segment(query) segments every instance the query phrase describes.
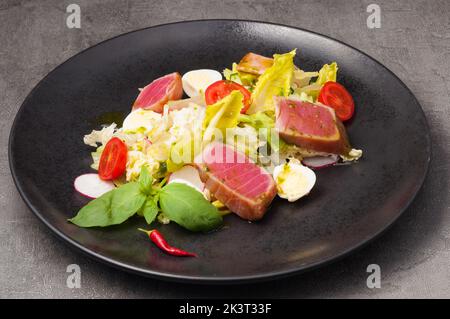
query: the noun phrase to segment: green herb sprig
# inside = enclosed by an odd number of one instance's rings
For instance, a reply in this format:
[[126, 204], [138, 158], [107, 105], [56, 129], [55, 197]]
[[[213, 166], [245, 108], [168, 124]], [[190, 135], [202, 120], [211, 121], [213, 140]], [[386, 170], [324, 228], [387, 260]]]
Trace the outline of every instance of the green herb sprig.
[[210, 231], [219, 227], [223, 221], [222, 217], [217, 208], [204, 198], [202, 194], [192, 187], [181, 183], [172, 183], [164, 186], [164, 181], [154, 186], [153, 179], [145, 165], [141, 170], [139, 181], [125, 184], [100, 196], [81, 208], [77, 215], [68, 221], [80, 227], [103, 227], [120, 224], [136, 214], [143, 216], [148, 224], [153, 223], [161, 211], [166, 218], [191, 231]]

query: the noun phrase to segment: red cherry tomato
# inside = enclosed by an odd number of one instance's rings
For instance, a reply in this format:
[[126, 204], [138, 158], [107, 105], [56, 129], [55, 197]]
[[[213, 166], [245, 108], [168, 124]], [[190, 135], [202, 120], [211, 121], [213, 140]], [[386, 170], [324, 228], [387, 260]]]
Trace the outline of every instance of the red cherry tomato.
[[115, 179], [119, 177], [124, 173], [126, 168], [127, 154], [127, 147], [125, 143], [117, 137], [114, 137], [109, 140], [104, 149], [100, 158], [99, 167], [98, 173], [100, 178], [104, 180], [111, 180]]
[[353, 116], [354, 112], [354, 102], [352, 97], [345, 87], [338, 83], [330, 81], [325, 83], [320, 92], [318, 98], [319, 102], [331, 107], [335, 110], [337, 117], [342, 121], [348, 120]]
[[250, 106], [251, 102], [251, 93], [243, 86], [235, 82], [226, 80], [222, 80], [215, 82], [208, 87], [205, 92], [205, 96], [206, 104], [209, 105], [215, 104], [218, 101], [229, 95], [233, 91], [237, 90], [242, 93], [244, 97], [243, 102], [243, 107], [240, 113], [245, 113]]

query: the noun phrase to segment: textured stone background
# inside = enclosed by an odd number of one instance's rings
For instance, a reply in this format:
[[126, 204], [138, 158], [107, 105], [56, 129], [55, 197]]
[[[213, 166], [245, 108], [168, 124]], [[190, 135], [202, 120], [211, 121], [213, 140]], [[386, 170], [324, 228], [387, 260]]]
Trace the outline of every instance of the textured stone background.
[[[0, 0], [0, 147], [0, 244], [0, 297], [88, 298], [169, 297], [345, 297], [390, 297], [394, 298], [417, 297], [450, 297], [450, 201], [448, 183], [450, 176], [450, 115], [450, 2], [445, 0], [401, 1], [322, 1], [318, 0], [298, 1], [226, 1], [222, 0], [202, 1], [148, 1], [53, 0], [39, 1]], [[369, 246], [343, 260], [329, 266], [303, 275], [268, 283], [240, 286], [214, 287], [176, 284], [147, 279], [115, 270], [93, 261], [73, 251], [53, 236], [31, 213], [20, 198], [13, 184], [7, 161], [7, 143], [11, 124], [20, 105], [30, 90], [53, 68], [81, 50], [114, 36], [131, 30], [173, 21], [206, 18], [233, 18], [262, 20], [292, 25], [316, 31], [343, 41], [364, 51], [380, 61], [397, 74], [412, 90], [422, 105], [430, 125], [433, 144], [433, 157], [430, 171], [424, 187], [409, 209], [389, 232]], [[78, 30], [66, 28], [66, 5], [76, 2], [82, 7], [82, 28]], [[72, 263], [80, 264], [82, 271], [82, 288], [72, 290], [66, 287], [66, 266]], [[371, 290], [366, 287], [366, 266], [372, 263], [380, 264], [382, 272], [382, 288]], [[366, 25], [367, 5], [374, 2], [380, 5], [382, 12], [381, 29], [368, 29]]]

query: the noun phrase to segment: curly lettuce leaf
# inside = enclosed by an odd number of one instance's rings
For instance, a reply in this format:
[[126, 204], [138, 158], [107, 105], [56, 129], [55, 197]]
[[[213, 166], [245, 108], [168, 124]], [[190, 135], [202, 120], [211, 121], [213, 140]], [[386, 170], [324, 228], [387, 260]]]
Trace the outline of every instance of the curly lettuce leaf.
[[104, 145], [113, 137], [116, 130], [117, 125], [113, 122], [112, 124], [106, 127], [104, 127], [100, 130], [93, 130], [91, 133], [84, 136], [83, 140], [85, 144], [93, 147], [97, 147], [100, 145]]
[[336, 62], [329, 64], [325, 64], [321, 69], [318, 74], [318, 78], [313, 82], [308, 85], [294, 90], [295, 93], [299, 95], [303, 93], [312, 97], [316, 101], [320, 91], [324, 84], [329, 81], [336, 82], [337, 76], [338, 67]]
[[258, 76], [256, 75], [244, 72], [241, 72], [237, 70], [237, 63], [233, 63], [232, 65], [232, 69], [231, 70], [227, 68], [223, 70], [223, 74], [226, 80], [229, 80], [245, 86], [250, 86], [250, 87], [254, 85], [258, 78]]
[[104, 145], [102, 145], [98, 147], [95, 152], [91, 152], [91, 155], [93, 162], [90, 167], [93, 169], [98, 170], [100, 159], [102, 153], [104, 148]]
[[233, 146], [235, 150], [245, 154], [250, 158], [256, 161], [257, 159], [257, 153], [259, 145], [258, 132], [255, 128], [249, 125], [244, 125], [242, 126], [238, 126], [227, 130], [227, 133], [225, 141], [228, 144]]
[[246, 113], [249, 114], [266, 111], [274, 111], [274, 104], [273, 97], [279, 95], [284, 96], [288, 96], [290, 92], [295, 67], [293, 61], [297, 50], [294, 50], [285, 54], [274, 54], [274, 64], [269, 68], [260, 76], [252, 93], [252, 104]]
[[249, 114], [240, 114], [239, 117], [239, 122], [241, 122], [249, 125], [253, 127], [258, 130], [258, 129], [263, 128], [273, 128], [275, 123], [275, 118], [269, 114], [264, 112], [257, 112], [259, 113]]
[[201, 136], [198, 134], [188, 134], [179, 141], [172, 145], [170, 153], [170, 156], [166, 162], [166, 166], [169, 173], [174, 172], [180, 169], [185, 165], [193, 162], [195, 157], [201, 150]]
[[307, 102], [314, 103], [314, 99], [313, 97], [309, 95], [304, 92], [302, 92], [299, 94], [296, 93], [289, 96], [289, 99], [293, 99], [298, 100], [303, 102]]
[[319, 72], [306, 72], [300, 69], [298, 69], [294, 71], [294, 80], [293, 80], [297, 88], [300, 88], [309, 85], [312, 78], [317, 77], [319, 76]]
[[345, 162], [353, 162], [358, 160], [362, 157], [363, 153], [363, 151], [359, 149], [351, 149], [347, 155], [340, 155], [340, 156], [344, 163]]
[[241, 114], [239, 118], [239, 122], [252, 127], [258, 131], [260, 140], [268, 143], [272, 151], [277, 152], [279, 151], [279, 149], [284, 142], [279, 138], [278, 134], [274, 128], [275, 124], [275, 116], [273, 112], [259, 112], [251, 115], [245, 114]]
[[240, 79], [239, 74], [237, 70], [237, 64], [235, 63], [232, 64], [232, 69], [229, 69], [227, 68], [223, 70], [223, 74], [225, 79], [231, 81], [238, 83], [242, 85], [242, 83]]
[[318, 79], [314, 82], [317, 84], [322, 85], [329, 81], [336, 82], [337, 76], [338, 67], [336, 62], [332, 62], [331, 64], [325, 64], [321, 69], [319, 72]]

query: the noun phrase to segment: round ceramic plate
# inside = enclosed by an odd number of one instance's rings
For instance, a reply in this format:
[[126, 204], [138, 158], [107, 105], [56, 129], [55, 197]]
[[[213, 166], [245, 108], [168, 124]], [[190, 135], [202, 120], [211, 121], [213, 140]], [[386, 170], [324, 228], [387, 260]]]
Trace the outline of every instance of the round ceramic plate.
[[[251, 21], [207, 20], [161, 25], [125, 34], [99, 44], [76, 55], [58, 67], [42, 80], [26, 99], [17, 114], [10, 134], [9, 157], [12, 174], [21, 195], [34, 214], [63, 240], [100, 261], [134, 273], [173, 280], [203, 282], [238, 282], [273, 278], [300, 272], [331, 261], [348, 253], [373, 239], [395, 221], [409, 205], [420, 188], [425, 177], [430, 159], [430, 140], [426, 120], [419, 104], [408, 88], [391, 72], [369, 56], [345, 44], [315, 33], [286, 26]], [[262, 221], [250, 224], [233, 215], [225, 217], [225, 228], [210, 234], [191, 233], [173, 224], [158, 227], [173, 244], [198, 253], [199, 258], [177, 258], [166, 255], [153, 246], [136, 228], [146, 226], [144, 220], [136, 217], [121, 225], [107, 228], [87, 229], [79, 228], [67, 222], [88, 200], [74, 191], [73, 182], [75, 177], [90, 170], [92, 148], [83, 144], [83, 135], [98, 127], [108, 114], [128, 113], [140, 87], [165, 74], [177, 71], [181, 73], [200, 68], [223, 70], [249, 51], [268, 56], [298, 48], [295, 64], [305, 70], [317, 70], [325, 63], [337, 61], [339, 68], [338, 80], [353, 94], [356, 105], [354, 120], [346, 125], [352, 145], [365, 151], [360, 163], [319, 170], [315, 187], [310, 195], [294, 203], [276, 199]]]

